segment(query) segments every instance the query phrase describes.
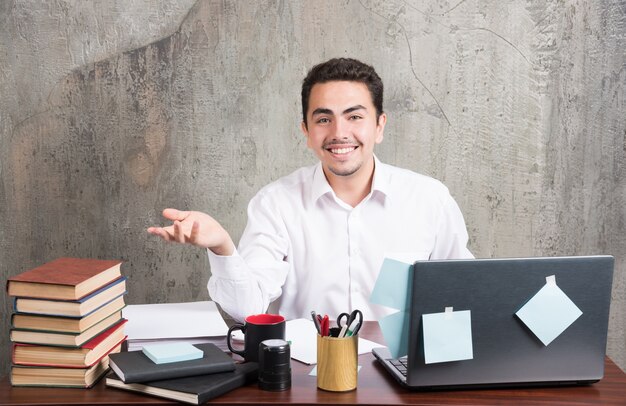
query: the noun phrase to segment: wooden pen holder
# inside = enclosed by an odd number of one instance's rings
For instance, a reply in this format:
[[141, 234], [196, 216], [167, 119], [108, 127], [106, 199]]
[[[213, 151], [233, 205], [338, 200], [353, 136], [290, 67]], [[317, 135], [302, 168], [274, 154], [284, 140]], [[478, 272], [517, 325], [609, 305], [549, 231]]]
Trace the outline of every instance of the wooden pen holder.
[[355, 390], [357, 386], [358, 372], [358, 335], [342, 338], [323, 336], [317, 335], [317, 387], [322, 390], [339, 392]]

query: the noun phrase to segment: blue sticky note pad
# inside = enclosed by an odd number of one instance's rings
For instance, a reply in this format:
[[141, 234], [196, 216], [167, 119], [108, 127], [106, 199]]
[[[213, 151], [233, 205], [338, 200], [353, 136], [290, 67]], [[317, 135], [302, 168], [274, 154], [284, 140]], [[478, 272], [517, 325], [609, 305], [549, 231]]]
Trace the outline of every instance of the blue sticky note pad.
[[471, 313], [469, 309], [462, 311], [450, 311], [422, 315], [424, 343], [425, 364], [446, 362], [473, 359], [473, 353], [471, 323]]
[[577, 319], [582, 315], [582, 312], [562, 290], [558, 286], [553, 277], [548, 277], [547, 282], [516, 314], [526, 325], [542, 342], [546, 346], [560, 335]]
[[410, 284], [412, 280], [412, 265], [391, 259], [385, 258], [376, 281], [374, 288], [369, 299], [371, 303], [378, 304], [400, 310], [406, 310], [410, 305]]
[[198, 359], [203, 357], [203, 351], [188, 343], [162, 343], [158, 344], [148, 344], [143, 346], [142, 349], [143, 353], [156, 364], [160, 364], [183, 361]]

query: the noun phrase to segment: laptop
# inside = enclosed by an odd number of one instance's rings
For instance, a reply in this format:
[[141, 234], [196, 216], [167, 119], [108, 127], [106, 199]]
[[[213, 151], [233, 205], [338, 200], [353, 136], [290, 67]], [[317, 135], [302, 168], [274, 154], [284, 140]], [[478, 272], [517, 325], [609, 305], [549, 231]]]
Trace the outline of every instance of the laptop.
[[[433, 390], [533, 386], [550, 386], [588, 384], [599, 381], [603, 377], [614, 262], [613, 256], [583, 256], [577, 257], [419, 261], [414, 264], [409, 321], [408, 356], [393, 360], [387, 348], [376, 348], [372, 351], [379, 362], [405, 387], [421, 390]], [[471, 339], [473, 354], [471, 359], [426, 364], [423, 342], [422, 315], [443, 312], [445, 307], [471, 311]], [[529, 301], [546, 283], [546, 278], [555, 275], [557, 285], [583, 313], [546, 346], [515, 313]]]

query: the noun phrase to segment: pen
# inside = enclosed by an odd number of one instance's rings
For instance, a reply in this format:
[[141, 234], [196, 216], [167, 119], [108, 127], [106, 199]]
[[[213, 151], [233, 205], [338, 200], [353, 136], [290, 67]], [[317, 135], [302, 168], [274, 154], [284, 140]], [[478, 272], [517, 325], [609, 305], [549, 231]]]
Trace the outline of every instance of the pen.
[[356, 319], [355, 319], [349, 326], [345, 336], [349, 337], [352, 336], [358, 332], [360, 328], [360, 321]]
[[321, 336], [321, 328], [320, 323], [315, 311], [311, 311], [311, 314], [313, 321], [319, 335], [320, 334]]

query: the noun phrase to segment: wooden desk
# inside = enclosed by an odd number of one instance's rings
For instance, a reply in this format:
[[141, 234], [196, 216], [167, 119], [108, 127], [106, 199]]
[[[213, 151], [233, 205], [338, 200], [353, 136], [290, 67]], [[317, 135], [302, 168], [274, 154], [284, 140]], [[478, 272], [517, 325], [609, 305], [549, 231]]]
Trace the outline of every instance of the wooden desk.
[[[255, 384], [241, 388], [215, 399], [209, 403], [220, 404], [411, 404], [421, 405], [444, 404], [479, 404], [484, 405], [505, 404], [565, 404], [569, 403], [584, 404], [619, 404], [626, 405], [626, 375], [607, 357], [605, 364], [605, 376], [600, 382], [588, 386], [549, 388], [481, 390], [429, 392], [411, 392], [400, 387], [377, 362], [372, 354], [364, 354], [359, 357], [359, 364], [363, 366], [359, 374], [358, 390], [346, 393], [330, 393], [316, 389], [316, 378], [307, 375], [313, 367], [292, 361], [292, 389], [284, 392], [268, 392], [259, 390]], [[178, 404], [152, 397], [106, 387], [103, 379], [91, 390], [51, 388], [27, 388], [11, 387], [6, 377], [0, 383], [0, 405], [149, 405]], [[384, 342], [377, 323], [366, 323], [360, 335], [377, 342]]]

